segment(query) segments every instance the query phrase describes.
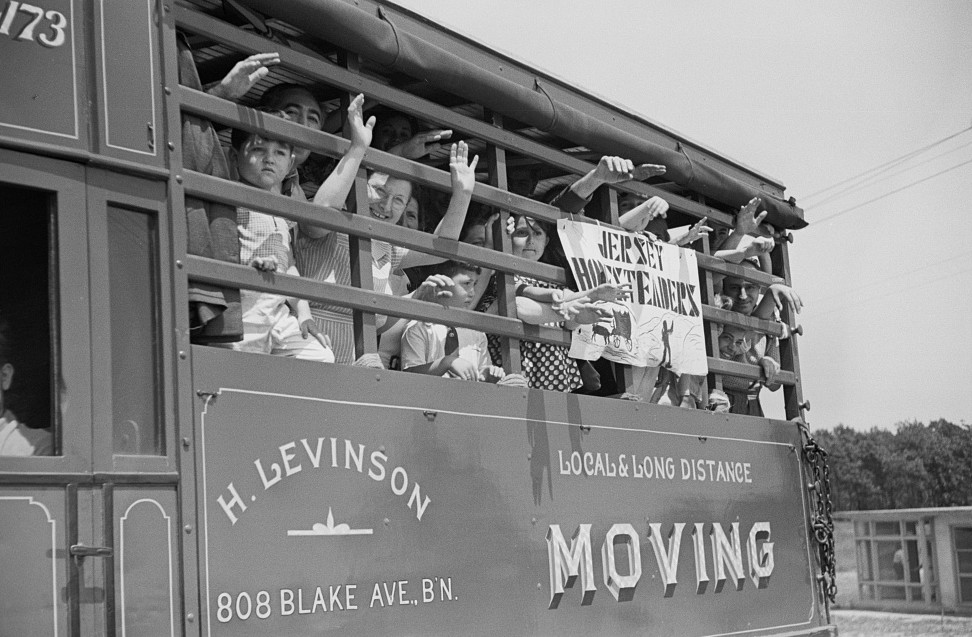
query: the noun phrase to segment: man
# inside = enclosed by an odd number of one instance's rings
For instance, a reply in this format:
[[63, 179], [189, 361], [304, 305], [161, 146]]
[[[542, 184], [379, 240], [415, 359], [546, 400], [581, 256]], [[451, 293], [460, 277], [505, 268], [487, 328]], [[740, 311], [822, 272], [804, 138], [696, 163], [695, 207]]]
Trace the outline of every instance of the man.
[[[745, 351], [721, 352], [722, 357], [759, 366], [761, 370], [761, 378], [753, 383], [738, 378], [726, 376], [723, 380], [724, 389], [731, 402], [730, 413], [763, 417], [764, 413], [758, 398], [760, 390], [764, 384], [774, 391], [779, 387], [777, 379], [780, 369], [777, 339], [763, 334], [755, 338], [747, 339]], [[721, 293], [732, 301], [732, 309], [744, 315], [773, 320], [776, 311], [781, 310], [784, 304], [788, 305], [791, 321], [802, 308], [802, 300], [789, 286], [781, 284], [770, 285], [760, 301], [761, 285], [738, 277], [725, 277]], [[742, 261], [742, 265], [755, 270], [759, 269], [758, 262], [753, 258]], [[734, 327], [723, 330], [727, 334], [733, 334], [739, 329]]]

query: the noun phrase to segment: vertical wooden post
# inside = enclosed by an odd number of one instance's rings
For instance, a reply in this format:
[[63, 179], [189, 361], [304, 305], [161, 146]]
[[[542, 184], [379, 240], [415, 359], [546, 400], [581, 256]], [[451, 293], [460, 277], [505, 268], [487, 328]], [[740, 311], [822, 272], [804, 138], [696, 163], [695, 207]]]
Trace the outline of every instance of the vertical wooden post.
[[[516, 317], [515, 290], [512, 274], [496, 270], [496, 300], [500, 316]], [[508, 190], [508, 179], [505, 149], [489, 143], [486, 149], [489, 168], [489, 185]], [[522, 372], [518, 339], [502, 337], [502, 347], [503, 365], [507, 373]], [[493, 228], [494, 248], [506, 254], [512, 254], [512, 246], [511, 237], [505, 232], [510, 214], [508, 210], [500, 210], [500, 215]], [[487, 110], [484, 117], [499, 129], [503, 127], [502, 115]]]
[[[630, 366], [620, 363], [614, 363], [613, 367], [616, 387], [619, 394], [628, 393], [637, 393], [641, 387], [641, 394], [646, 401], [650, 398], [654, 382], [651, 382], [652, 387], [644, 388], [645, 374], [637, 372]], [[599, 207], [599, 219], [614, 226], [619, 226], [619, 216], [617, 192], [608, 186], [602, 186], [595, 193]], [[657, 370], [655, 370], [655, 379], [657, 379]]]
[[[370, 238], [348, 236], [349, 246], [351, 282], [354, 287], [370, 291], [374, 290], [373, 275], [372, 243]], [[377, 351], [377, 336], [375, 314], [354, 310], [353, 315], [355, 350], [356, 359], [366, 353], [373, 353]], [[369, 215], [369, 200], [367, 188], [367, 171], [363, 167], [358, 170], [352, 192], [349, 196], [348, 209], [357, 214]], [[350, 138], [350, 133], [346, 110], [355, 95], [349, 94], [341, 97], [342, 120], [344, 135]], [[349, 53], [342, 53], [342, 61], [347, 69], [356, 72], [360, 70], [360, 61], [357, 56]]]
[[615, 190], [607, 186], [602, 186], [597, 190], [596, 195], [601, 213], [601, 220], [615, 226], [619, 226], [619, 215], [617, 194]]
[[[715, 288], [712, 273], [706, 270], [700, 270], [701, 280], [702, 303], [712, 305], [715, 301]], [[707, 336], [707, 356], [719, 359], [719, 330], [711, 322], [704, 331]], [[702, 399], [706, 401], [711, 388], [722, 389], [721, 377], [717, 377], [713, 374], [708, 374], [704, 380], [700, 391]], [[708, 235], [703, 235], [701, 239], [702, 243], [702, 254], [711, 255], [711, 246]], [[706, 204], [706, 198], [699, 194], [698, 199], [699, 203]]]
[[[171, 263], [186, 262], [188, 241], [183, 176], [182, 122], [179, 93], [177, 30], [171, 2], [158, 2], [156, 6], [160, 21], [161, 89], [163, 93], [163, 131], [156, 131], [158, 143], [170, 148], [167, 158], [169, 175], [167, 187], [169, 218], [159, 220], [159, 224], [168, 223], [169, 229]], [[188, 281], [184, 268], [175, 267], [170, 276], [172, 306], [170, 310], [175, 331], [170, 352], [175, 357], [172, 405], [172, 416], [175, 420], [175, 439], [184, 438], [192, 439], [195, 407], [192, 380], [191, 358], [179, 358], [176, 352], [191, 352]], [[205, 604], [199, 605], [198, 543], [184, 540], [181, 547], [181, 567], [184, 577], [182, 618], [176, 623], [182, 625], [182, 634], [189, 634], [200, 629], [189, 618], [197, 617], [202, 627], [208, 612]], [[175, 452], [183, 479], [179, 483], [178, 493], [183, 512], [196, 511], [196, 490], [188, 476], [196, 476], [194, 446]], [[76, 590], [72, 590], [70, 579], [68, 589], [71, 607], [70, 634], [80, 635], [80, 626], [74, 621], [78, 614]], [[70, 520], [76, 513], [77, 498], [76, 485], [68, 485], [67, 511]], [[75, 561], [69, 560], [74, 578]]]
[[[719, 358], [719, 328], [714, 324], [709, 322], [706, 331], [708, 356], [712, 358]], [[713, 280], [713, 274], [707, 270], [703, 270], [702, 291], [704, 304], [711, 305], [715, 304], [715, 286]], [[710, 387], [716, 388], [721, 390], [723, 387], [721, 375], [709, 373], [707, 377], [707, 381]], [[708, 255], [711, 255], [711, 244], [707, 235], [702, 238], [703, 244], [703, 252]]]
[[[794, 386], [784, 386], [784, 401], [786, 418], [790, 419], [803, 416], [801, 406], [804, 402], [801, 378], [799, 372], [798, 335], [794, 332], [790, 331], [789, 339], [780, 340], [780, 347], [781, 369], [797, 372]], [[792, 281], [788, 256], [788, 247], [786, 241], [780, 241], [778, 247], [780, 260], [774, 262], [774, 274], [783, 277], [787, 285], [792, 285]], [[791, 317], [785, 304], [780, 318], [788, 324], [794, 322], [796, 317]]]

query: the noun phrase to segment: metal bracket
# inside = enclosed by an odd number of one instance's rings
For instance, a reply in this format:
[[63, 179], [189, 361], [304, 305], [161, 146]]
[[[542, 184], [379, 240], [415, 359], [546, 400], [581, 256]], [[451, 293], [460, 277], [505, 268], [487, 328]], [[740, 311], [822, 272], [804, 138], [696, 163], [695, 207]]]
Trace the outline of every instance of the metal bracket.
[[214, 399], [220, 395], [221, 390], [217, 390], [214, 392], [201, 389], [197, 389], [195, 393], [199, 397], [204, 399], [204, 410], [208, 408], [210, 404]]
[[75, 544], [70, 547], [70, 555], [79, 559], [82, 559], [86, 557], [109, 557], [113, 556], [113, 547], [101, 546], [89, 546], [81, 544]]

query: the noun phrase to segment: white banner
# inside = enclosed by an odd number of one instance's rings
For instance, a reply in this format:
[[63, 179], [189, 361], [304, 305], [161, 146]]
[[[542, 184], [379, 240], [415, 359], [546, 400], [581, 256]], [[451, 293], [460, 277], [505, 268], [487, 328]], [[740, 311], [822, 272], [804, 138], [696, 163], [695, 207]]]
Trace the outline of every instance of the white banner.
[[610, 227], [561, 219], [558, 223], [559, 235], [579, 290], [586, 291], [602, 283], [631, 284], [631, 300], [601, 303], [613, 310], [613, 318], [597, 324], [584, 326], [573, 331], [570, 357], [595, 361], [599, 357], [638, 367], [664, 366], [679, 374], [704, 375], [708, 373], [696, 253], [652, 239], [646, 235], [630, 233]]

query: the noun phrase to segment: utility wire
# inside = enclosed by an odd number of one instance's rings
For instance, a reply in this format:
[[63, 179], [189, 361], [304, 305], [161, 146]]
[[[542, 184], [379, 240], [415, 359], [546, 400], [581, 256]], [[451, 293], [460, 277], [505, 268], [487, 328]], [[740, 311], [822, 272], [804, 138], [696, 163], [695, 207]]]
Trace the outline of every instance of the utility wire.
[[958, 136], [968, 131], [972, 130], [972, 126], [968, 127], [919, 149], [910, 152], [902, 156], [870, 169], [820, 190], [805, 196], [803, 199], [809, 199], [840, 186], [868, 175], [873, 172], [892, 167], [917, 155]]
[[832, 194], [818, 202], [812, 204], [812, 207], [818, 208], [833, 200], [841, 197], [864, 189], [913, 169], [920, 167], [940, 158], [972, 145], [972, 140], [961, 145], [933, 156], [920, 162], [883, 175], [875, 175], [871, 178], [864, 180], [859, 183], [850, 185], [843, 189]]
[[816, 220], [807, 228], [819, 227], [820, 222], [832, 219], [847, 213], [858, 209], [869, 204], [897, 193], [966, 165], [972, 163], [972, 159], [970, 159], [921, 179], [886, 193], [854, 206]]
[[[894, 295], [902, 295], [902, 290], [892, 290], [892, 291], [878, 295], [858, 300], [836, 308], [819, 313], [814, 313], [812, 309], [804, 308], [802, 313], [809, 315], [815, 319], [824, 316], [844, 311], [849, 307], [856, 307], [864, 303], [868, 303], [872, 301]], [[972, 268], [964, 270], [960, 270], [937, 278], [928, 284], [937, 284], [941, 282], [960, 275], [972, 272]]]
[[927, 264], [898, 273], [895, 273], [872, 282], [819, 299], [814, 299], [814, 306], [819, 307], [821, 303], [845, 296], [852, 293], [895, 279], [900, 279], [917, 272], [925, 270], [932, 267], [959, 259], [965, 258], [972, 254], [972, 251], [968, 251], [931, 263]]

